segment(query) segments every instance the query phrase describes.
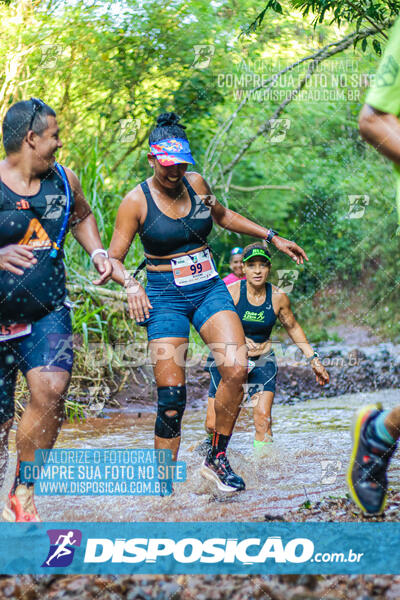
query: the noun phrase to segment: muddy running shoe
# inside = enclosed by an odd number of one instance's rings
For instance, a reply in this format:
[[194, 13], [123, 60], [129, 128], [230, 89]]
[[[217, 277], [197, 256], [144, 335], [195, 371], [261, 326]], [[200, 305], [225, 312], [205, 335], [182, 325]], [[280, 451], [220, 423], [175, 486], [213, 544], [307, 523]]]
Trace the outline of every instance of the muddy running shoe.
[[396, 448], [397, 443], [390, 447], [383, 442], [366, 435], [367, 429], [380, 413], [382, 409], [375, 405], [369, 405], [358, 411], [354, 417], [352, 430], [353, 448], [347, 475], [347, 481], [353, 501], [360, 507], [364, 514], [371, 515], [381, 514], [384, 510], [388, 483], [386, 473], [390, 459]]
[[220, 452], [214, 457], [211, 450], [210, 449], [204, 461], [200, 472], [203, 477], [215, 483], [220, 491], [231, 492], [240, 491], [245, 489], [245, 484], [242, 478], [234, 473], [230, 465], [225, 452]]
[[203, 440], [195, 447], [195, 451], [201, 456], [207, 456], [208, 453], [212, 446], [212, 437], [208, 436]]
[[34, 503], [34, 490], [33, 486], [28, 487], [28, 486], [21, 484], [16, 487], [15, 491], [11, 491], [8, 497], [8, 501], [2, 513], [4, 520], [11, 522], [40, 522], [36, 507]]

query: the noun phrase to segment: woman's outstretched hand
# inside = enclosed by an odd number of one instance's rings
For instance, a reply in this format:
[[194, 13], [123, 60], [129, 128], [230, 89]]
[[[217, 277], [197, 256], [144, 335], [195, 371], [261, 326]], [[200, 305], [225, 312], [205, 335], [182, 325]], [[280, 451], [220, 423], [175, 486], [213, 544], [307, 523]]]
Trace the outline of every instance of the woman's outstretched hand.
[[319, 358], [315, 357], [311, 362], [311, 366], [316, 376], [316, 380], [320, 385], [324, 385], [329, 383], [329, 375], [325, 368], [320, 361]]
[[271, 241], [272, 245], [273, 243], [277, 249], [291, 257], [297, 264], [303, 264], [304, 260], [309, 260], [304, 250], [294, 242], [281, 237], [277, 235], [274, 235]]

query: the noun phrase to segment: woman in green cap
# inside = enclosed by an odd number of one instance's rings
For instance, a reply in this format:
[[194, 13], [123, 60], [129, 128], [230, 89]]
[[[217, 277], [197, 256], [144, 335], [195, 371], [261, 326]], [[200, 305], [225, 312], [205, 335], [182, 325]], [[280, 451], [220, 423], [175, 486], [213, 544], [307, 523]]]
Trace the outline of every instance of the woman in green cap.
[[[254, 448], [260, 448], [272, 440], [272, 425], [271, 412], [275, 391], [277, 366], [270, 338], [271, 331], [277, 319], [281, 321], [291, 339], [301, 350], [315, 373], [317, 382], [321, 385], [329, 384], [329, 375], [319, 359], [317, 354], [308, 342], [303, 330], [294, 317], [288, 296], [278, 288], [267, 281], [271, 268], [271, 255], [262, 243], [258, 242], [247, 246], [243, 251], [243, 266], [246, 279], [231, 284], [228, 288], [243, 326], [249, 358], [247, 383], [244, 391], [254, 408], [255, 435]], [[206, 423], [206, 429], [209, 435], [214, 431], [215, 415], [215, 395], [221, 378], [218, 371], [218, 358], [210, 354], [207, 368], [211, 377]], [[204, 446], [210, 443], [208, 438]]]

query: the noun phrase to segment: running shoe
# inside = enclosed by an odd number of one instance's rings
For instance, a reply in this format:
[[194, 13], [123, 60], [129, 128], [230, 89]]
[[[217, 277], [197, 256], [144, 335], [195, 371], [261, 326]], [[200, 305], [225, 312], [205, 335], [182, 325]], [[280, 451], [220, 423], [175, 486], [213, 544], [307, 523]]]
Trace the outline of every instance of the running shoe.
[[269, 444], [273, 443], [273, 437], [266, 434], [263, 441], [261, 441], [254, 439], [253, 444], [253, 448], [256, 450], [261, 450], [265, 448]]
[[40, 522], [40, 521], [34, 501], [34, 487], [21, 484], [16, 487], [16, 489], [8, 494], [8, 501], [2, 513], [4, 520], [11, 522]]
[[352, 430], [353, 448], [347, 475], [347, 481], [351, 495], [354, 501], [366, 515], [380, 515], [385, 508], [388, 483], [386, 473], [390, 459], [396, 449], [397, 443], [390, 447], [375, 439], [367, 438], [366, 434], [369, 424], [375, 420], [382, 410], [378, 405], [368, 405], [357, 412], [354, 417]]
[[201, 456], [207, 456], [208, 453], [212, 446], [212, 437], [208, 436], [203, 440], [195, 447], [195, 451]]
[[203, 477], [215, 483], [220, 491], [231, 492], [240, 491], [245, 489], [245, 484], [242, 478], [233, 472], [225, 452], [220, 452], [213, 457], [212, 449], [210, 449], [204, 461], [200, 472]]

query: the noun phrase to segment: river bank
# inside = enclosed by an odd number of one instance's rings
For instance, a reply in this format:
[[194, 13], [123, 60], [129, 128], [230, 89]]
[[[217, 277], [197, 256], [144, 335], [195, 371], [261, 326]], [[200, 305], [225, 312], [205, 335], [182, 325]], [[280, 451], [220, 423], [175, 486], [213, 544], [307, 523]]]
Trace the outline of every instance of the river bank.
[[316, 501], [306, 500], [297, 509], [289, 511], [282, 515], [273, 515], [266, 513], [264, 519], [269, 522], [347, 522], [398, 522], [400, 517], [400, 487], [397, 477], [391, 482], [398, 490], [389, 489], [387, 503], [384, 514], [379, 516], [369, 517], [364, 516], [352, 501], [347, 493], [341, 497], [334, 497], [330, 496], [322, 498]]
[[[278, 368], [275, 404], [292, 403], [322, 397], [329, 397], [362, 392], [370, 392], [400, 387], [400, 346], [387, 342], [369, 346], [360, 347], [354, 344], [327, 342], [320, 344], [316, 347], [322, 362], [330, 374], [330, 383], [322, 388], [315, 380], [315, 376], [311, 368], [293, 347], [280, 345], [275, 347]], [[136, 381], [127, 381], [123, 388], [112, 398], [123, 407], [129, 407], [135, 410], [139, 407], [145, 409], [149, 402], [153, 405], [156, 398], [156, 389], [151, 366], [143, 366], [135, 370]], [[209, 375], [204, 369], [205, 361], [201, 356], [193, 358], [186, 369], [186, 377], [188, 393], [188, 408], [197, 409], [203, 408], [207, 398]]]

